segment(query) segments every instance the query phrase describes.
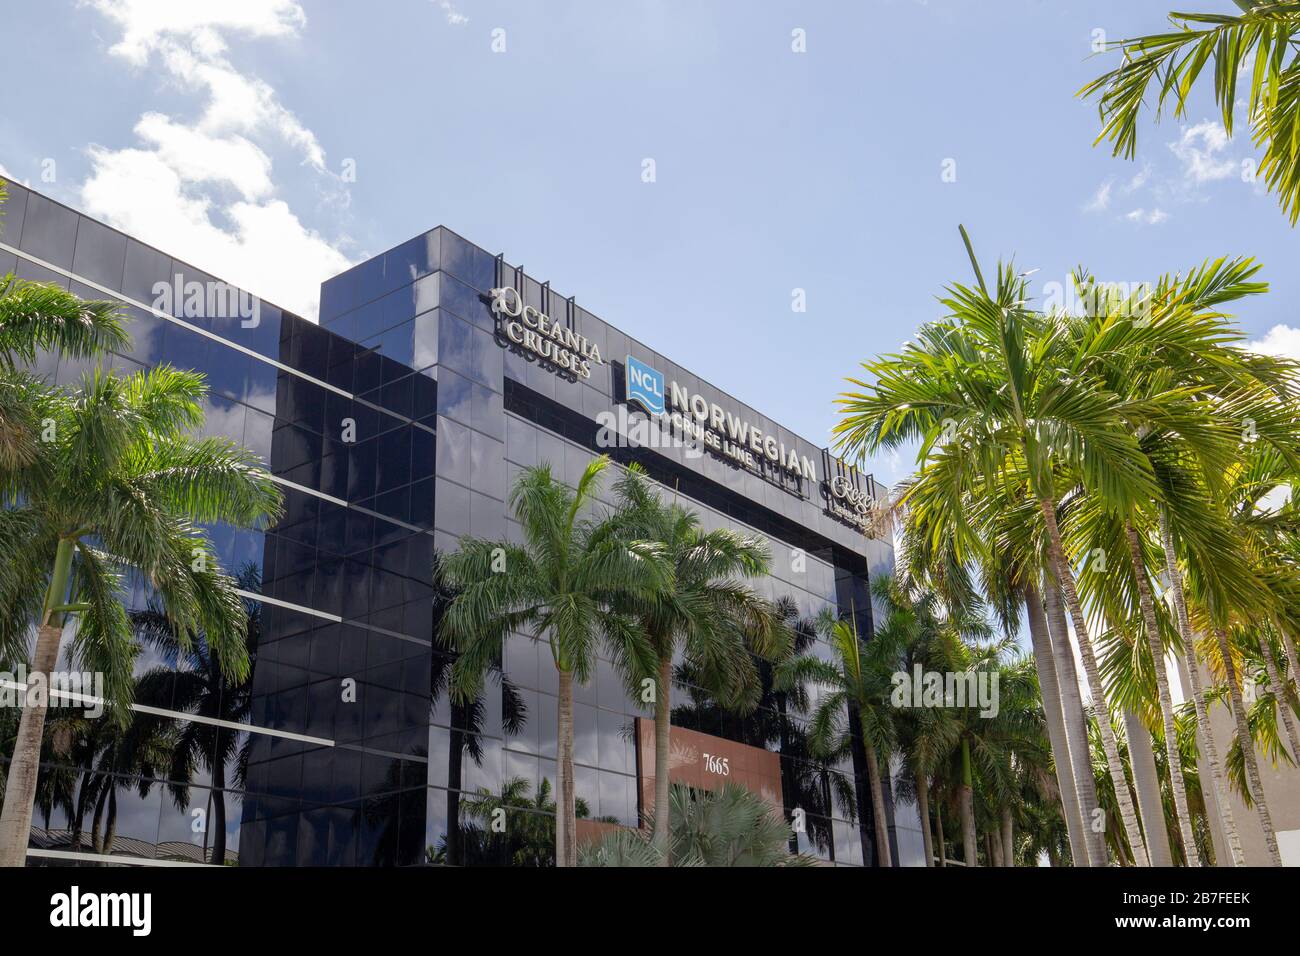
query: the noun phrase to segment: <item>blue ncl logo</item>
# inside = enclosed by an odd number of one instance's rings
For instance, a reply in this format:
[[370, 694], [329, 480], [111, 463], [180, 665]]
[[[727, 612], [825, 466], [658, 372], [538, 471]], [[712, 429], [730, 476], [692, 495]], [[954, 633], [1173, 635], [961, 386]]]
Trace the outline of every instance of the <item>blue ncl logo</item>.
[[650, 414], [656, 416], [663, 415], [665, 411], [665, 381], [663, 373], [628, 355], [625, 366], [625, 388], [627, 400], [639, 405]]

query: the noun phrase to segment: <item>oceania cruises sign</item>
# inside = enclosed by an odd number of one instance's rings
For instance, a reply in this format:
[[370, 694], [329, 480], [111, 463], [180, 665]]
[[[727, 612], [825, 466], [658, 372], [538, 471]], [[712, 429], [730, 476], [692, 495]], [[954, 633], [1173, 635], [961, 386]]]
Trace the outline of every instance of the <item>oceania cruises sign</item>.
[[752, 470], [761, 470], [765, 463], [811, 482], [816, 482], [816, 467], [809, 458], [799, 455], [797, 448], [785, 446], [776, 436], [766, 433], [743, 418], [672, 381], [667, 382], [662, 372], [628, 354], [625, 366], [625, 394], [629, 403], [637, 405], [653, 416], [666, 418], [677, 433], [688, 440], [697, 442], [715, 454]]
[[493, 288], [489, 294], [491, 309], [503, 334], [516, 347], [539, 358], [559, 371], [581, 379], [590, 379], [593, 365], [603, 364], [598, 346], [563, 323], [555, 320], [531, 306], [526, 305], [521, 295], [514, 287]]

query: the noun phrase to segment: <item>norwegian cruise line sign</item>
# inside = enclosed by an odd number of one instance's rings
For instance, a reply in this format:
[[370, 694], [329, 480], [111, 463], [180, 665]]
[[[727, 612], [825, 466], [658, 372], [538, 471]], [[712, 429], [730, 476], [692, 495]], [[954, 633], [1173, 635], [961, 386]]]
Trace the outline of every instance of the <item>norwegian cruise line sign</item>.
[[627, 399], [654, 416], [664, 418], [681, 437], [698, 443], [718, 456], [755, 471], [761, 471], [765, 464], [811, 482], [816, 482], [816, 466], [808, 457], [799, 455], [797, 447], [788, 447], [775, 436], [764, 432], [740, 415], [725, 409], [674, 381], [667, 381], [662, 372], [629, 355], [626, 359], [624, 387]]

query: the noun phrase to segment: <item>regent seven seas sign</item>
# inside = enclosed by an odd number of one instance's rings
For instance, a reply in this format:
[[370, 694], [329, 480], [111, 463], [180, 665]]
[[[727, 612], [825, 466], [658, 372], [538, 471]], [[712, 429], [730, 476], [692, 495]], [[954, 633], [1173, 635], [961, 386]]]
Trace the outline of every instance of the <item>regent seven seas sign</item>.
[[795, 447], [788, 448], [773, 435], [767, 434], [749, 422], [673, 381], [666, 383], [662, 372], [628, 355], [625, 366], [625, 391], [628, 401], [639, 406], [652, 416], [666, 418], [678, 434], [714, 453], [752, 470], [760, 471], [764, 461], [793, 475], [816, 483], [816, 467], [810, 459], [799, 455]]
[[873, 506], [872, 498], [867, 492], [860, 490], [849, 476], [840, 474], [830, 480], [826, 487], [828, 507], [827, 512], [837, 519], [858, 529], [864, 534], [871, 534], [871, 514]]
[[490, 307], [504, 334], [514, 345], [536, 356], [560, 371], [584, 380], [591, 377], [592, 365], [604, 365], [598, 346], [564, 324], [525, 304], [520, 293], [512, 287], [500, 287], [490, 290]]

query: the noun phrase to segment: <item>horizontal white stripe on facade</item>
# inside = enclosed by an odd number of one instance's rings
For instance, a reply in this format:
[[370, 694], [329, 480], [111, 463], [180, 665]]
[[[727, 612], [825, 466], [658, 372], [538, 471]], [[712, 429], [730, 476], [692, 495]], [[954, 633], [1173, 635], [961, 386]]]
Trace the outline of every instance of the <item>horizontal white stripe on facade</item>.
[[[236, 731], [243, 731], [323, 746], [335, 747], [335, 741], [298, 733], [236, 722], [136, 703], [131, 703], [130, 708], [134, 712], [220, 727]], [[102, 698], [76, 692], [51, 688], [47, 693], [50, 698], [57, 698], [92, 707], [101, 707], [107, 704]], [[0, 686], [25, 693], [29, 685], [0, 677]]]

